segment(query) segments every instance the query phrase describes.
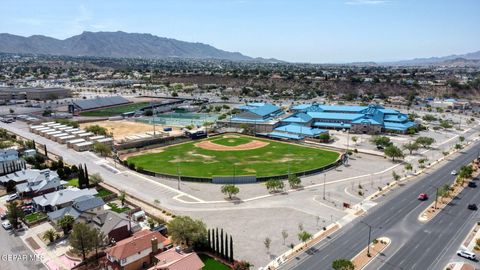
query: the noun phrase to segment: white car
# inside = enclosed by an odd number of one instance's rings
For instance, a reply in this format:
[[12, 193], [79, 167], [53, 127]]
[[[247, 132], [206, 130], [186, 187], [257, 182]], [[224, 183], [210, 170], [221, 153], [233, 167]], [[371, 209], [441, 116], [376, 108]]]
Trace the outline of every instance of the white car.
[[456, 170], [452, 170], [451, 173], [451, 175], [457, 175], [457, 171]]
[[7, 198], [7, 202], [9, 202], [15, 200], [19, 198], [17, 194], [15, 192], [14, 194], [10, 194]]
[[12, 229], [12, 226], [10, 222], [8, 221], [6, 221], [2, 223], [2, 227], [6, 230], [8, 230]]
[[457, 253], [458, 256], [466, 258], [472, 260], [476, 260], [476, 255], [472, 252], [465, 250], [458, 250]]

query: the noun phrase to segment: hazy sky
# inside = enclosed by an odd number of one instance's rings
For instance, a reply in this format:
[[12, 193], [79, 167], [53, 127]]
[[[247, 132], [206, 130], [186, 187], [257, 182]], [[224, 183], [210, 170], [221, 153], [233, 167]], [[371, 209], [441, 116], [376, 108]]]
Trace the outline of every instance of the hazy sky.
[[1, 9], [0, 22], [0, 31], [25, 36], [40, 34], [62, 39], [79, 34], [83, 31], [118, 31], [147, 33], [181, 40], [207, 43], [224, 50], [237, 51], [250, 56], [271, 57], [289, 61], [323, 63], [328, 62], [383, 61], [466, 53], [480, 50], [480, 0], [472, 0], [289, 0], [162, 0], [152, 1], [130, 0], [99, 0], [85, 1], [73, 0], [51, 1], [46, 0], [12, 1], [0, 0]]

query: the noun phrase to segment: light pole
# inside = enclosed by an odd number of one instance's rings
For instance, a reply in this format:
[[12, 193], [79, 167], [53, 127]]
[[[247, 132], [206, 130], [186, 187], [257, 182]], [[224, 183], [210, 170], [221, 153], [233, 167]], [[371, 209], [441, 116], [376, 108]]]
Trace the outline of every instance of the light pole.
[[367, 256], [370, 257], [370, 248], [371, 238], [371, 234], [372, 226], [363, 221], [359, 221], [369, 227], [368, 239], [367, 248]]
[[181, 179], [179, 167], [179, 165], [177, 162], [176, 166], [177, 164], [177, 174], [178, 178], [177, 185], [177, 189], [180, 190], [180, 185]]

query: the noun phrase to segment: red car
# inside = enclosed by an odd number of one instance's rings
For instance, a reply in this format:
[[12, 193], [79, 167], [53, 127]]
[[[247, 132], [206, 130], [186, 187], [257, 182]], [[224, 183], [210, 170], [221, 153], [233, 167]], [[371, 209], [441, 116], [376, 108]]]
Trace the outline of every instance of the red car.
[[418, 200], [419, 200], [423, 201], [428, 200], [428, 195], [425, 193], [421, 193], [420, 195], [419, 193]]

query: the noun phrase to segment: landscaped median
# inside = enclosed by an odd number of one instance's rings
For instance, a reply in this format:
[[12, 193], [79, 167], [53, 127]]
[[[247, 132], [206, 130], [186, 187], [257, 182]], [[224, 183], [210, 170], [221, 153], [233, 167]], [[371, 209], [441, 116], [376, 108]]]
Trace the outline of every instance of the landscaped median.
[[280, 265], [294, 258], [300, 253], [310, 248], [336, 231], [340, 228], [340, 224], [334, 223], [326, 227], [322, 230], [313, 235], [313, 237], [307, 242], [298, 244], [268, 264], [269, 269], [276, 269]]
[[457, 195], [463, 191], [463, 190], [473, 178], [477, 177], [479, 175], [478, 170], [478, 165], [476, 162], [472, 162], [470, 165], [462, 167], [454, 183], [450, 186], [447, 184], [443, 186], [437, 188], [436, 192], [437, 198], [423, 211], [422, 211], [418, 217], [418, 221], [425, 223], [431, 220], [453, 200]]
[[376, 239], [371, 243], [369, 247], [366, 247], [352, 259], [352, 263], [356, 267], [353, 269], [360, 270], [367, 266], [377, 255], [381, 253], [390, 245], [391, 241], [390, 239], [385, 237], [381, 237], [381, 238]]

